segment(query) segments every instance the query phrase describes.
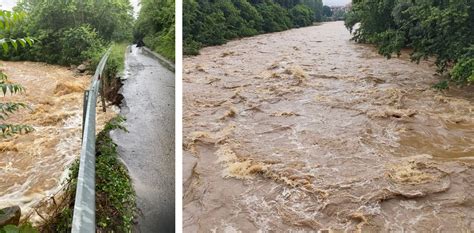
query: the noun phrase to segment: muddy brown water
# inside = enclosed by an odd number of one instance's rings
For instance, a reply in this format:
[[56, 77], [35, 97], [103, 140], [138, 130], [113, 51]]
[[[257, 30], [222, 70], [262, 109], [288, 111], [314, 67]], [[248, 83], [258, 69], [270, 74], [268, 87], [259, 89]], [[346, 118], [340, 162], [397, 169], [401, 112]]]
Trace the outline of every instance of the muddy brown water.
[[[23, 110], [7, 119], [8, 123], [28, 124], [34, 127], [35, 131], [26, 135], [18, 135], [0, 140], [0, 208], [13, 205], [19, 205], [22, 210], [22, 219], [28, 219], [36, 224], [42, 221], [40, 215], [46, 218], [54, 206], [53, 195], [59, 203], [60, 197], [60, 192], [69, 173], [69, 166], [80, 154], [83, 104], [83, 91], [89, 87], [91, 79], [91, 75], [78, 75], [73, 71], [63, 67], [34, 62], [10, 62], [0, 61], [0, 68], [8, 75], [11, 82], [21, 84], [27, 89], [24, 94], [2, 96], [0, 102], [6, 102], [11, 101], [28, 103], [32, 110]], [[100, 104], [98, 104], [97, 131], [101, 130], [106, 121], [115, 115], [118, 109], [109, 107], [108, 113], [103, 113]]]
[[430, 87], [439, 80], [432, 61], [423, 61], [418, 65], [411, 62], [407, 53], [398, 58], [388, 60], [378, 54], [374, 47], [350, 42], [350, 35], [341, 22], [333, 22], [316, 26], [257, 36], [229, 42], [224, 45], [201, 49], [201, 55], [184, 59], [183, 101], [184, 173], [183, 223], [185, 232], [307, 232], [326, 229], [336, 232], [360, 231], [365, 232], [468, 232], [474, 230], [474, 110], [474, 92], [472, 88], [452, 88], [446, 92], [438, 92]]

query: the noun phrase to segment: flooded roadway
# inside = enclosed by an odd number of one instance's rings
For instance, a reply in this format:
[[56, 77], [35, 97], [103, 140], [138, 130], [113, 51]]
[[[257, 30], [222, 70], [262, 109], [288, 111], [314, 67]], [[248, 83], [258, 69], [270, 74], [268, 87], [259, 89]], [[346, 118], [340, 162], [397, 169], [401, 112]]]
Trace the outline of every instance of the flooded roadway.
[[444, 93], [433, 90], [431, 86], [439, 81], [432, 62], [411, 63], [408, 54], [386, 61], [373, 47], [350, 42], [350, 35], [341, 22], [332, 22], [316, 26], [257, 36], [229, 42], [225, 45], [201, 49], [201, 55], [184, 59], [183, 94], [184, 177], [183, 223], [185, 232], [290, 232], [329, 229], [335, 232], [351, 231], [374, 232], [468, 232], [474, 230], [474, 92], [472, 87], [461, 90], [454, 88]]
[[118, 146], [119, 154], [124, 163], [129, 171], [137, 197], [137, 206], [139, 210], [138, 224], [134, 232], [173, 232], [174, 227], [175, 209], [174, 203], [175, 197], [175, 151], [174, 132], [175, 124], [174, 73], [166, 69], [155, 59], [145, 54], [141, 48], [132, 47], [131, 53], [127, 53], [126, 60], [125, 76], [127, 79], [124, 84], [122, 93], [124, 97], [121, 113], [127, 119], [125, 126], [129, 133], [118, 130], [112, 132], [111, 137]]
[[[80, 155], [83, 105], [83, 91], [89, 87], [91, 76], [87, 75], [78, 75], [64, 67], [35, 62], [1, 62], [0, 68], [8, 75], [11, 82], [21, 84], [26, 88], [26, 92], [22, 94], [1, 96], [1, 102], [15, 101], [30, 104], [31, 110], [23, 110], [7, 119], [7, 123], [28, 124], [34, 127], [35, 131], [26, 135], [18, 135], [0, 140], [0, 208], [18, 204], [22, 210], [22, 219], [29, 218], [34, 224], [43, 220], [38, 213], [44, 217], [48, 217], [48, 209], [53, 202], [51, 197], [55, 196], [55, 201], [59, 201], [57, 194], [62, 188], [69, 172], [69, 166]], [[113, 117], [116, 113], [109, 108], [108, 113], [102, 113], [100, 104], [98, 104], [97, 131], [100, 131], [107, 120]]]

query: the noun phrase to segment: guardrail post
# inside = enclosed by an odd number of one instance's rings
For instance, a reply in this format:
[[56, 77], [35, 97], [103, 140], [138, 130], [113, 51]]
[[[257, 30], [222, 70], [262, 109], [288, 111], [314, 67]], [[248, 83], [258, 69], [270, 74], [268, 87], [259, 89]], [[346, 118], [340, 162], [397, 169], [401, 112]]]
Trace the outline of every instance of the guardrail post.
[[105, 80], [101, 80], [101, 75], [99, 75], [100, 85], [100, 93], [102, 105], [102, 108], [103, 112], [106, 112], [106, 108], [105, 95], [104, 85], [105, 81], [104, 83]]
[[84, 129], [85, 119], [87, 111], [87, 105], [89, 97], [89, 90], [85, 90], [84, 93], [83, 103], [83, 107], [82, 124], [82, 131], [81, 142], [83, 141], [84, 133]]

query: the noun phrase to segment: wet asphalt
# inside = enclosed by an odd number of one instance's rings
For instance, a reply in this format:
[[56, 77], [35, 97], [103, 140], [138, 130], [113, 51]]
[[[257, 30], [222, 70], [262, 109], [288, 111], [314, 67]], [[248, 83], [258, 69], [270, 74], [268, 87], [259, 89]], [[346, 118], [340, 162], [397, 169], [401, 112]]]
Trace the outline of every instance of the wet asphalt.
[[175, 218], [175, 103], [175, 84], [174, 73], [164, 67], [152, 57], [145, 54], [141, 49], [134, 46], [127, 51], [125, 70], [125, 79], [122, 91], [124, 98], [121, 109], [121, 114], [127, 118], [125, 125], [129, 133], [117, 130], [110, 135], [118, 146], [119, 155], [129, 171], [137, 197], [137, 206], [139, 210], [136, 227], [133, 231], [143, 233], [174, 232]]

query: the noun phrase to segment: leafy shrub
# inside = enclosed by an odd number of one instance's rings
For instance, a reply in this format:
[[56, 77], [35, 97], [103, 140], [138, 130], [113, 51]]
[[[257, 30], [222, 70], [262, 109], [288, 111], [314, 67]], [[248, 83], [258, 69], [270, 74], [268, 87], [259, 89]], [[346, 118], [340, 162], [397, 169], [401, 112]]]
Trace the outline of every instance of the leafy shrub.
[[474, 58], [470, 57], [472, 58], [464, 58], [458, 61], [454, 67], [451, 71], [451, 79], [457, 83], [462, 84], [468, 83], [469, 84], [474, 84]]
[[379, 45], [379, 52], [389, 58], [395, 52], [398, 56], [402, 48], [409, 47], [413, 49], [411, 59], [416, 62], [429, 57], [435, 57], [438, 72], [442, 73], [451, 68], [451, 79], [457, 83], [470, 83], [472, 79], [472, 59], [474, 55], [472, 47], [474, 43], [474, 1], [468, 0], [447, 1], [429, 0], [417, 0], [413, 1], [403, 0], [359, 0], [353, 2], [353, 7], [346, 17], [345, 24], [351, 31], [356, 24], [360, 23], [359, 27], [355, 30], [353, 38], [356, 42], [373, 43]]
[[300, 4], [299, 4], [290, 9], [289, 14], [293, 23], [296, 27], [301, 27], [308, 26], [312, 24], [314, 19], [313, 20], [314, 13], [310, 8], [304, 5]]
[[103, 51], [103, 43], [94, 29], [89, 25], [81, 25], [81, 26], [73, 28], [68, 29], [61, 33], [61, 37], [59, 41], [60, 46], [62, 46], [61, 51], [61, 55], [58, 64], [79, 64], [84, 61], [90, 58], [94, 54], [98, 51]]

